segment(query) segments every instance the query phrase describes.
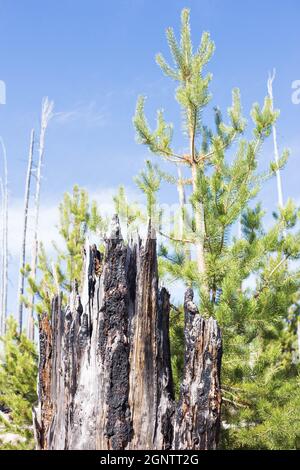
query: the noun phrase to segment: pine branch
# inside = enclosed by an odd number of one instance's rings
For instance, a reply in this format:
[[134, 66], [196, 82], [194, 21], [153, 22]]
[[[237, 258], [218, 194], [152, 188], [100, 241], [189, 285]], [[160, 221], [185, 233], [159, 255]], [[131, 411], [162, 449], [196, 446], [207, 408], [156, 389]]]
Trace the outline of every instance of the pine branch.
[[[215, 149], [203, 155], [195, 156], [195, 162], [198, 163], [205, 162], [215, 155], [216, 151]], [[220, 151], [228, 149], [228, 148], [234, 141], [237, 135], [237, 132], [235, 132], [233, 138], [232, 136], [232, 140], [228, 143], [223, 144], [219, 150]]]
[[237, 408], [247, 408], [247, 406], [232, 400], [224, 397], [222, 397], [222, 402], [228, 403], [229, 404]]
[[171, 309], [175, 311], [177, 314], [181, 315], [182, 313], [182, 312], [179, 308], [174, 305], [175, 304], [170, 303], [170, 305]]
[[191, 240], [185, 239], [178, 239], [164, 233], [160, 231], [158, 231], [159, 234], [164, 237], [176, 243], [188, 243], [190, 244], [195, 243]]
[[267, 288], [272, 277], [275, 273], [282, 265], [285, 262], [289, 259], [290, 255], [288, 254], [283, 257], [277, 265], [273, 268], [268, 277], [265, 281], [262, 287], [254, 294], [254, 298], [256, 298], [257, 299], [263, 291], [264, 290]]

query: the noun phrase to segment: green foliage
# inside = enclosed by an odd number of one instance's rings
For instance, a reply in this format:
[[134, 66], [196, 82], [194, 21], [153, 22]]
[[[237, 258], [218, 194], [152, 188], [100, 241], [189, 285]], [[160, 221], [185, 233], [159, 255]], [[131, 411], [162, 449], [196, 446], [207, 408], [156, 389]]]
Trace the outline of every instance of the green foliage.
[[264, 138], [269, 136], [272, 130], [272, 126], [276, 120], [279, 115], [279, 111], [273, 111], [272, 101], [270, 97], [266, 97], [264, 103], [262, 110], [258, 103], [254, 104], [251, 112], [251, 116], [255, 125], [256, 125], [255, 132], [256, 137], [260, 138]]
[[161, 176], [159, 172], [158, 167], [153, 165], [148, 159], [146, 162], [146, 169], [141, 171], [139, 175], [135, 177], [135, 181], [140, 190], [145, 194], [147, 202], [147, 215], [151, 220], [154, 225], [159, 226], [159, 222], [161, 214], [161, 211], [157, 211], [157, 194], [160, 188], [161, 180]]
[[[299, 448], [299, 424], [300, 416], [299, 407], [292, 408], [300, 401], [299, 383], [299, 361], [297, 356], [296, 333], [297, 317], [299, 313], [298, 297], [300, 276], [298, 270], [293, 270], [289, 260], [296, 260], [300, 254], [299, 234], [290, 233], [294, 226], [296, 211], [283, 210], [284, 215], [289, 212], [288, 219], [279, 218], [268, 232], [263, 232], [261, 219], [263, 214], [259, 206], [252, 210], [248, 209], [243, 215], [242, 222], [243, 239], [235, 241], [227, 251], [226, 264], [221, 285], [222, 294], [213, 312], [219, 322], [223, 332], [224, 354], [222, 375], [224, 404], [223, 408], [224, 420], [229, 426], [223, 436], [223, 446], [238, 448]], [[256, 288], [246, 287], [249, 276], [256, 276]], [[289, 421], [289, 431], [286, 433], [286, 425]], [[287, 230], [284, 236], [283, 229]]]
[[173, 307], [170, 314], [170, 332], [171, 354], [171, 362], [174, 385], [174, 390], [176, 399], [178, 399], [180, 391], [180, 386], [182, 379], [184, 363], [184, 318], [182, 309], [178, 309]]
[[[108, 224], [107, 219], [103, 218], [99, 212], [95, 201], [89, 202], [88, 194], [84, 189], [74, 186], [72, 194], [65, 193], [63, 200], [59, 207], [59, 212], [60, 216], [58, 228], [59, 233], [63, 242], [63, 246], [61, 249], [57, 244], [53, 243], [57, 256], [55, 261], [50, 261], [42, 244], [40, 242], [38, 260], [38, 276], [35, 281], [30, 275], [30, 269], [28, 266], [26, 270], [29, 286], [29, 292], [33, 292], [37, 296], [37, 301], [34, 306], [38, 314], [50, 311], [51, 300], [56, 293], [63, 292], [65, 302], [67, 294], [71, 291], [72, 283], [76, 279], [80, 285], [81, 281], [83, 260], [83, 248], [87, 235], [91, 235], [96, 234], [99, 238], [103, 236]], [[28, 300], [25, 298], [25, 305], [28, 305]]]
[[123, 186], [120, 186], [117, 193], [112, 200], [114, 200], [115, 212], [119, 217], [120, 222], [126, 225], [127, 230], [129, 234], [136, 230], [140, 221], [146, 222], [145, 216], [142, 212], [138, 204], [136, 203], [128, 203], [128, 201], [125, 189]]
[[[19, 334], [17, 330], [17, 323], [13, 318], [9, 318], [7, 322], [7, 331], [5, 335], [1, 340], [3, 344], [3, 352], [0, 365], [0, 404], [4, 407], [9, 410], [9, 415], [5, 414], [1, 415], [0, 420], [0, 449], [28, 449], [34, 447], [32, 425], [32, 408], [37, 399], [36, 390], [37, 364], [37, 354], [35, 346], [24, 334]], [[14, 442], [9, 444], [1, 441], [1, 436], [5, 437], [5, 433], [15, 434], [17, 437]]]
[[288, 160], [289, 156], [289, 150], [285, 148], [277, 163], [275, 161], [271, 162], [270, 167], [270, 169], [271, 173], [275, 173], [277, 171], [281, 170], [286, 164]]
[[59, 232], [65, 243], [65, 248], [61, 250], [57, 248], [58, 256], [58, 264], [60, 268], [57, 274], [61, 275], [62, 265], [65, 269], [64, 281], [64, 288], [70, 291], [72, 281], [75, 279], [80, 282], [81, 281], [83, 257], [82, 252], [86, 237], [90, 233], [94, 233], [101, 235], [106, 226], [106, 221], [102, 219], [98, 211], [95, 200], [90, 204], [88, 199], [88, 195], [86, 191], [74, 185], [73, 194], [65, 193], [63, 201], [59, 206], [60, 216]]
[[156, 57], [156, 61], [166, 75], [180, 83], [176, 91], [176, 98], [183, 110], [184, 126], [187, 132], [192, 128], [198, 131], [201, 129], [200, 116], [201, 109], [208, 104], [210, 97], [208, 90], [208, 86], [212, 78], [212, 74], [203, 75], [203, 69], [213, 54], [214, 50], [214, 45], [210, 38], [209, 33], [203, 33], [200, 44], [197, 50], [194, 54], [192, 45], [189, 20], [189, 10], [183, 9], [181, 17], [181, 34], [180, 43], [178, 43], [172, 28], [168, 28], [166, 32], [167, 39], [172, 57], [174, 62], [174, 68], [168, 65], [166, 61], [160, 53]]
[[[227, 111], [227, 123], [218, 107], [213, 108], [214, 130], [203, 122], [203, 111], [211, 99], [209, 88], [211, 74], [203, 72], [215, 49], [208, 33], [203, 33], [199, 49], [193, 51], [189, 21], [189, 11], [184, 9], [181, 18], [181, 36], [178, 42], [172, 28], [167, 29], [167, 39], [174, 65], [170, 65], [160, 53], [155, 59], [165, 75], [177, 82], [175, 97], [181, 108], [183, 119], [183, 130], [189, 145], [187, 153], [178, 153], [172, 145], [173, 126], [162, 120], [154, 133], [150, 130], [144, 112], [144, 98], [139, 98], [135, 115], [133, 120], [139, 143], [146, 145], [150, 151], [177, 165], [184, 165], [185, 177], [176, 177], [171, 173], [156, 169], [162, 181], [176, 185], [180, 196], [180, 208], [171, 221], [172, 229], [164, 237], [159, 249], [159, 272], [166, 282], [179, 281], [198, 290], [201, 314], [207, 317], [212, 316], [217, 319], [222, 330], [224, 351], [222, 368], [223, 414], [222, 447], [233, 449], [272, 449], [299, 448], [300, 413], [299, 362], [296, 334], [299, 313], [300, 271], [298, 262], [300, 251], [299, 210], [291, 200], [275, 214], [273, 224], [266, 230], [263, 221], [265, 213], [261, 204], [255, 200], [263, 183], [287, 163], [288, 152], [284, 151], [278, 162], [271, 162], [269, 172], [259, 172], [262, 144], [270, 134], [279, 114], [267, 96], [262, 107], [255, 103], [251, 110], [252, 130], [245, 138], [246, 120], [243, 116], [239, 89], [232, 91], [232, 104]], [[178, 397], [182, 370], [183, 344], [183, 314], [180, 305], [171, 315], [170, 328], [173, 371], [176, 393]], [[140, 184], [141, 189], [146, 193], [148, 200], [156, 200], [156, 188], [148, 185], [147, 190]], [[242, 228], [240, 238], [233, 237], [231, 232], [238, 222]], [[189, 206], [182, 206], [183, 193], [189, 197]], [[204, 255], [203, 266], [196, 257], [197, 250]]]
[[171, 156], [173, 152], [170, 146], [172, 138], [172, 125], [166, 123], [163, 116], [163, 113], [160, 109], [157, 113], [157, 123], [156, 130], [152, 132], [151, 131], [145, 116], [144, 111], [145, 98], [141, 96], [138, 100], [137, 104], [136, 111], [133, 121], [137, 131], [137, 139], [138, 143], [144, 144], [148, 146], [152, 153], [161, 155], [165, 157]]

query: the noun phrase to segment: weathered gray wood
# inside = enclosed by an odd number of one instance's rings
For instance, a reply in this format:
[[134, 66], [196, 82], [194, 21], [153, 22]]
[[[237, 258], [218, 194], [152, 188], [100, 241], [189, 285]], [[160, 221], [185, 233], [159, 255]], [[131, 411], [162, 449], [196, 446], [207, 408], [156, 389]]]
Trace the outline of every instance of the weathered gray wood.
[[201, 450], [216, 449], [218, 441], [220, 422], [221, 400], [220, 374], [221, 366], [221, 354], [222, 350], [220, 329], [213, 317], [206, 320], [198, 314], [198, 310], [193, 301], [193, 290], [189, 288], [185, 294], [184, 304], [185, 316], [185, 354], [184, 375], [180, 393], [180, 400], [176, 412], [175, 426], [174, 449], [186, 449]]
[[131, 336], [130, 367], [129, 380], [130, 384], [129, 401], [131, 411], [132, 425], [134, 432], [128, 448], [133, 449], [159, 449], [171, 447], [173, 405], [173, 388], [170, 356], [168, 320], [170, 307], [169, 302], [169, 295], [165, 289], [159, 291], [158, 286], [156, 243], [155, 235], [150, 228], [144, 247], [140, 241], [137, 247], [136, 270], [135, 310], [131, 322]]
[[[53, 116], [53, 109], [54, 105], [53, 101], [49, 101], [48, 96], [42, 99], [41, 122], [38, 151], [38, 159], [36, 173], [36, 177], [35, 200], [34, 221], [33, 244], [31, 264], [31, 276], [35, 281], [36, 276], [38, 257], [38, 236], [39, 222], [40, 200], [42, 173], [45, 151], [45, 141], [46, 131], [50, 120]], [[33, 292], [31, 295], [30, 308], [28, 316], [28, 322], [27, 333], [29, 338], [33, 341], [35, 336], [35, 325], [34, 310], [35, 296]]]
[[[112, 233], [106, 243], [106, 251], [103, 259], [95, 247], [86, 246], [85, 270], [80, 295], [75, 281], [68, 307], [64, 310], [58, 297], [53, 300], [51, 319], [44, 315], [40, 320], [40, 330], [39, 403], [34, 417], [37, 448], [44, 449], [168, 449], [175, 445], [174, 434], [175, 405], [173, 391], [169, 336], [169, 313], [170, 309], [169, 294], [165, 288], [159, 289], [158, 281], [156, 243], [155, 235], [150, 228], [145, 243], [139, 239], [136, 243], [126, 244], [122, 239], [118, 219], [115, 218]], [[207, 432], [208, 437], [215, 440], [213, 420], [205, 421], [210, 428]], [[198, 380], [188, 383], [186, 370], [185, 379], [187, 387], [199, 386]], [[201, 412], [206, 413], [205, 405], [210, 406], [212, 401], [207, 398]], [[177, 411], [176, 423], [180, 424]], [[185, 366], [190, 367], [188, 358]]]
[[18, 309], [19, 329], [20, 334], [23, 329], [23, 302], [25, 279], [26, 252], [27, 242], [27, 233], [28, 219], [29, 205], [31, 185], [32, 175], [33, 158], [34, 146], [34, 141], [35, 133], [33, 128], [30, 135], [30, 142], [28, 160], [26, 178], [25, 182], [24, 205], [23, 221], [22, 242], [20, 257], [19, 273], [18, 292]]

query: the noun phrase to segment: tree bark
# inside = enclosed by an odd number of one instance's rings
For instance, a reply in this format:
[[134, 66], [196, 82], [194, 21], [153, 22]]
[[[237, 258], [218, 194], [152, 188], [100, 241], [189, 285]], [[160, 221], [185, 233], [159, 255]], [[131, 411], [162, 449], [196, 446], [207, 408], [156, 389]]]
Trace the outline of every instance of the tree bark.
[[[196, 256], [197, 266], [199, 274], [203, 277], [202, 281], [204, 290], [208, 290], [205, 280], [206, 270], [205, 257], [204, 244], [206, 233], [205, 234], [204, 213], [204, 207], [202, 201], [196, 201], [194, 211], [196, 234], [197, 239], [196, 244]], [[192, 167], [192, 185], [194, 195], [197, 191], [197, 164], [193, 162]]]
[[[179, 201], [180, 210], [179, 231], [179, 238], [184, 240], [185, 236], [187, 225], [187, 216], [186, 209], [187, 211], [186, 202], [186, 195], [183, 177], [181, 169], [179, 165], [177, 165], [178, 176], [177, 185], [177, 189]], [[187, 260], [191, 260], [191, 248], [188, 243], [185, 243], [184, 250], [185, 256]]]
[[[166, 449], [177, 448], [177, 442], [182, 445], [187, 423], [186, 417], [180, 422], [181, 403], [176, 407], [173, 391], [169, 334], [169, 294], [165, 288], [159, 289], [155, 235], [150, 226], [145, 243], [138, 239], [137, 243], [125, 244], [122, 238], [118, 219], [115, 218], [112, 233], [106, 243], [106, 250], [104, 258], [95, 247], [86, 246], [85, 272], [80, 296], [76, 281], [66, 310], [62, 308], [60, 297], [53, 299], [51, 318], [44, 314], [39, 323], [40, 349], [39, 380], [39, 402], [34, 414], [34, 419], [37, 449]], [[191, 365], [191, 339], [186, 345], [186, 367], [181, 402], [191, 396], [198, 395], [204, 379], [203, 398], [195, 402], [193, 433], [204, 435], [206, 440], [201, 439], [201, 448], [215, 448], [219, 429], [220, 393], [219, 374], [221, 347], [219, 331], [213, 319], [206, 323], [198, 313], [196, 325], [185, 335], [199, 334], [196, 344], [195, 365]], [[202, 352], [210, 355], [201, 370]], [[203, 375], [190, 376], [200, 371]], [[176, 430], [174, 439], [174, 426], [176, 419]], [[218, 333], [218, 341], [213, 335]]]

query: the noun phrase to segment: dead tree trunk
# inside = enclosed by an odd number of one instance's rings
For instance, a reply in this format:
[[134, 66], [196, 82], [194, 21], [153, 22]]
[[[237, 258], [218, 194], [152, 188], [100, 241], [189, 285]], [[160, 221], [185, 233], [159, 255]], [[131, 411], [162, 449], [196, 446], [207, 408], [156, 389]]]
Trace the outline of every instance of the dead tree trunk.
[[27, 233], [28, 216], [29, 206], [30, 191], [32, 172], [33, 157], [34, 145], [34, 129], [31, 130], [30, 141], [27, 170], [25, 185], [24, 204], [23, 226], [22, 243], [20, 258], [19, 276], [18, 295], [18, 306], [19, 328], [19, 332], [22, 333], [23, 327], [23, 301], [25, 278], [25, 273], [24, 273], [26, 261]]
[[[38, 234], [39, 222], [40, 200], [42, 172], [45, 150], [45, 138], [46, 132], [49, 122], [53, 115], [53, 109], [54, 105], [53, 101], [49, 101], [48, 96], [42, 100], [41, 123], [39, 140], [38, 159], [36, 177], [35, 202], [34, 229], [31, 268], [31, 276], [34, 281], [36, 280], [36, 276], [38, 257]], [[33, 292], [31, 296], [30, 309], [28, 316], [28, 323], [27, 332], [29, 339], [34, 340], [35, 332], [34, 304], [35, 300], [35, 296]]]
[[[186, 322], [186, 366], [180, 403], [176, 412], [173, 390], [169, 338], [169, 295], [166, 289], [158, 287], [156, 240], [150, 228], [144, 245], [139, 239], [137, 243], [126, 245], [122, 239], [118, 219], [115, 223], [111, 236], [106, 242], [106, 252], [103, 259], [95, 246], [86, 248], [85, 270], [81, 295], [75, 281], [68, 308], [63, 310], [59, 296], [53, 300], [51, 318], [45, 315], [39, 321], [40, 346], [39, 387], [39, 402], [34, 414], [37, 449], [160, 449], [181, 448], [189, 441], [189, 448], [215, 448], [219, 429], [220, 397], [219, 373], [221, 353], [220, 334], [216, 324], [212, 319], [206, 322], [196, 313], [193, 322]], [[189, 414], [182, 411], [187, 405]]]

